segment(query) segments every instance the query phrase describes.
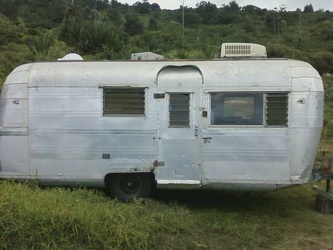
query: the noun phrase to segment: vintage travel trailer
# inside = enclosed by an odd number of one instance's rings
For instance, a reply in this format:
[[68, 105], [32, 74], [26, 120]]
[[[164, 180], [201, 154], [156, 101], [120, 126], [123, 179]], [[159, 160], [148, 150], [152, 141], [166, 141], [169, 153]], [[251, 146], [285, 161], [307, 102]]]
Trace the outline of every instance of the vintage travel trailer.
[[170, 61], [166, 60], [105, 61], [101, 62], [85, 61], [76, 56], [53, 62], [31, 63], [17, 67], [7, 78], [2, 88], [0, 114], [0, 178], [21, 180], [34, 179], [47, 185], [72, 186], [107, 187], [113, 195], [122, 200], [131, 200], [136, 197], [147, 197], [152, 187], [186, 189], [271, 190], [309, 182], [323, 124], [323, 106], [324, 94], [322, 80], [317, 71], [306, 62], [286, 59], [268, 59], [262, 46], [251, 44], [223, 44], [220, 59], [207, 61], [197, 60]]

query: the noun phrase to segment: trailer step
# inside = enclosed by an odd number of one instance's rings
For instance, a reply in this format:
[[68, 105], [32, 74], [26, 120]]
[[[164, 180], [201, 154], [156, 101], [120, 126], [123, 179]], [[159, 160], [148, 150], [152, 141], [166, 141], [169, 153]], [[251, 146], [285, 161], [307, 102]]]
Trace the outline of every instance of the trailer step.
[[325, 191], [316, 186], [314, 186], [313, 189], [317, 193], [315, 205], [316, 206], [316, 210], [323, 214], [333, 214], [333, 193]]

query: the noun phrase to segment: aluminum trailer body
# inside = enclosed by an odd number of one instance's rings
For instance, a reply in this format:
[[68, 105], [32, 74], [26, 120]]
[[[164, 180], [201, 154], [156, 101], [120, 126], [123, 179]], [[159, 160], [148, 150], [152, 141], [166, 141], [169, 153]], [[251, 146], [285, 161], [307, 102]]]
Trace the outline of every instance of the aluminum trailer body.
[[26, 64], [18, 67], [7, 77], [1, 93], [0, 126], [0, 179], [36, 179], [48, 185], [81, 185], [93, 187], [107, 186], [126, 195], [144, 196], [147, 187], [144, 183], [152, 181], [159, 188], [192, 188], [250, 190], [269, 190], [309, 182], [322, 130], [324, 94], [322, 79], [316, 70], [308, 63], [285, 59], [252, 59], [238, 60], [228, 59], [207, 61], [117, 61], [111, 62], [63, 61]]

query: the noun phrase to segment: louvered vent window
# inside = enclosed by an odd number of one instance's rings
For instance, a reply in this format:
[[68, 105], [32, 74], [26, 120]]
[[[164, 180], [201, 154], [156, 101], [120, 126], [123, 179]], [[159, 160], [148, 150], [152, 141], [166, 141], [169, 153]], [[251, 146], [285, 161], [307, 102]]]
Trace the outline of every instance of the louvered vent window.
[[141, 116], [145, 115], [145, 88], [104, 88], [103, 93], [103, 116], [114, 115], [137, 116]]
[[173, 93], [175, 94], [170, 94], [169, 111], [169, 126], [172, 127], [189, 127], [190, 121], [190, 98], [189, 94], [179, 93]]
[[266, 96], [266, 125], [269, 126], [288, 126], [288, 93], [267, 93]]

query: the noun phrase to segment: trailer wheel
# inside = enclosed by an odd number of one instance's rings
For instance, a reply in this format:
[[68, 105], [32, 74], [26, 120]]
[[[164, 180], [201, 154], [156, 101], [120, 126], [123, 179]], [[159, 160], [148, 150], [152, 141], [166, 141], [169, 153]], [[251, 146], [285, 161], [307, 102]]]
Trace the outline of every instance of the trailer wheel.
[[131, 173], [129, 174], [116, 174], [111, 176], [109, 180], [108, 186], [110, 194], [115, 197], [121, 201], [126, 202], [131, 202], [135, 200], [133, 199], [140, 198], [144, 198], [149, 196], [151, 191], [151, 176], [148, 174], [141, 174], [143, 173], [135, 174]]

